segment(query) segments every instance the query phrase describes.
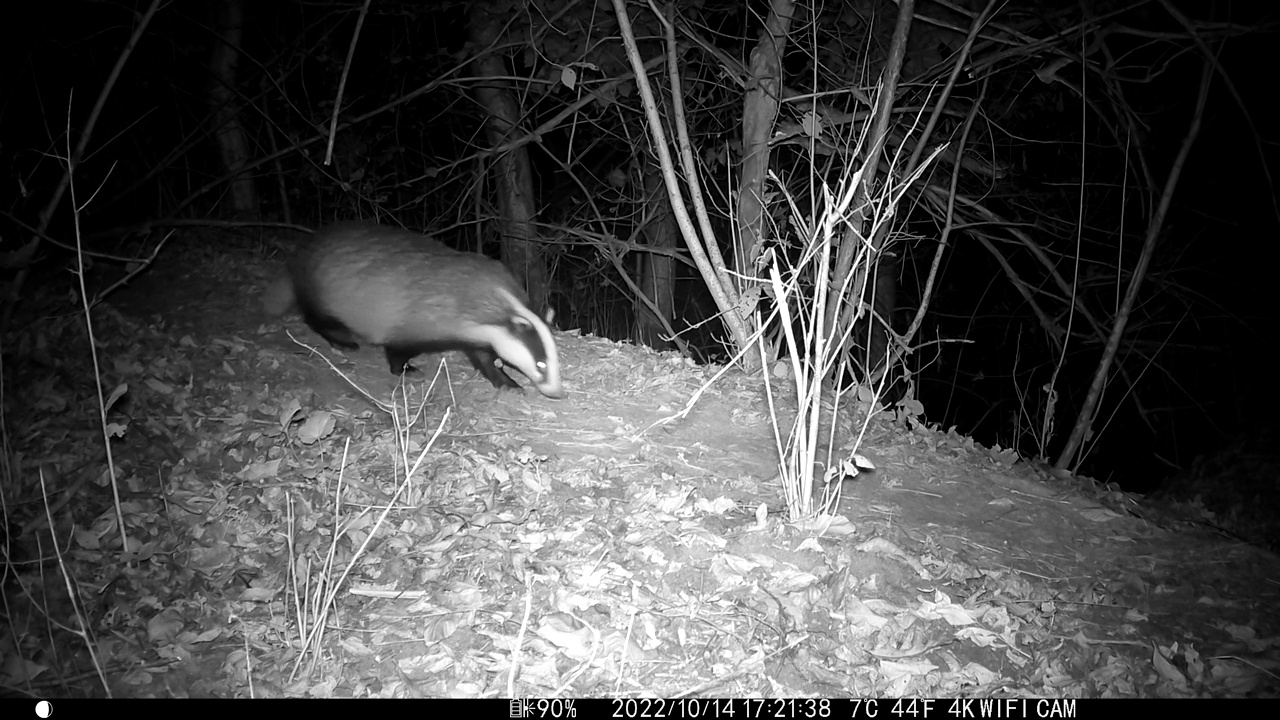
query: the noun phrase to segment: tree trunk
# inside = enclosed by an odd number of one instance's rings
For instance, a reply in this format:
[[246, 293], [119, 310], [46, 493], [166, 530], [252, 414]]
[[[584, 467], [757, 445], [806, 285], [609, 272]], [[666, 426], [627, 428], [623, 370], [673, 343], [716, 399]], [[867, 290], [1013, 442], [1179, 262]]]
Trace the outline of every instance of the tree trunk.
[[253, 176], [237, 172], [250, 161], [250, 152], [240, 120], [240, 94], [236, 92], [237, 83], [236, 74], [243, 29], [243, 11], [242, 0], [221, 0], [213, 7], [215, 40], [211, 51], [210, 67], [213, 80], [209, 93], [216, 146], [223, 169], [229, 174], [234, 173], [228, 198], [231, 204], [232, 217], [256, 219], [259, 215], [259, 204]]
[[[493, 161], [493, 181], [501, 214], [500, 225], [503, 260], [526, 287], [532, 307], [539, 313], [547, 306], [548, 282], [546, 265], [533, 241], [536, 235], [533, 225], [535, 206], [531, 168], [525, 144], [499, 154]], [[488, 115], [485, 125], [486, 138], [493, 148], [516, 139], [519, 132], [518, 123], [521, 113], [518, 102], [503, 81], [495, 79], [509, 74], [502, 56], [488, 49], [494, 46], [509, 13], [495, 14], [493, 0], [484, 0], [470, 4], [470, 39], [481, 55], [472, 65], [477, 77], [496, 78], [476, 88], [476, 100]]]
[[781, 95], [781, 58], [786, 47], [794, 6], [793, 0], [772, 0], [768, 17], [760, 38], [750, 57], [749, 82], [744, 98], [742, 127], [743, 153], [738, 203], [739, 245], [733, 254], [735, 271], [738, 275], [739, 292], [743, 291], [742, 278], [755, 276], [755, 262], [761, 251], [764, 209], [762, 198], [770, 159], [768, 142], [774, 127]]
[[[660, 168], [654, 163], [646, 165], [645, 184], [646, 197], [650, 198], [655, 208], [651, 222], [643, 231], [647, 246], [657, 249], [674, 249], [679, 241], [678, 229], [670, 209], [669, 199], [664, 189]], [[674, 259], [672, 255], [649, 252], [641, 255], [639, 279], [640, 289], [653, 303], [668, 322], [672, 320], [674, 312]], [[673, 343], [663, 338], [666, 328], [648, 305], [637, 298], [634, 303], [633, 339], [655, 349], [670, 349]]]

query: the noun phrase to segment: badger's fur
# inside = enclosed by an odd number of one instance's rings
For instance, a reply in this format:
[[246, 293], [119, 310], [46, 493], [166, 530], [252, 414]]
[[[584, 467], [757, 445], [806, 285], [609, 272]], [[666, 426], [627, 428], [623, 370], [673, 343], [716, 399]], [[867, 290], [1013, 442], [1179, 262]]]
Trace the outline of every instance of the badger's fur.
[[495, 364], [498, 357], [530, 378], [543, 396], [563, 397], [557, 349], [548, 326], [529, 307], [524, 292], [501, 263], [477, 254], [458, 252], [418, 233], [368, 224], [343, 222], [320, 231], [291, 263], [290, 272], [268, 287], [263, 297], [267, 311], [278, 316], [296, 307], [310, 327], [336, 347], [355, 350], [362, 342], [383, 347], [392, 374], [412, 370], [407, 361], [422, 353], [461, 350], [495, 387], [520, 387], [514, 380]]

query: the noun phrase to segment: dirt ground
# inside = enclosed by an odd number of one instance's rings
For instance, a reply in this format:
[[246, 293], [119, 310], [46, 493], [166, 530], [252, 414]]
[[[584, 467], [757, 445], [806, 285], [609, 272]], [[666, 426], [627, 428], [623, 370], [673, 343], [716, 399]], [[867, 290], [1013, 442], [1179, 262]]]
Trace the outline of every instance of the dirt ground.
[[94, 312], [105, 393], [124, 387], [108, 415], [118, 510], [105, 453], [81, 319], [65, 316], [22, 335], [6, 363], [8, 434], [19, 461], [6, 495], [7, 568], [2, 685], [9, 694], [154, 697], [583, 697], [1231, 697], [1277, 695], [1277, 556], [1155, 512], [1144, 500], [1044, 469], [956, 434], [877, 412], [856, 444], [868, 407], [848, 401], [835, 423], [834, 465], [858, 452], [875, 467], [844, 479], [828, 524], [788, 522], [771, 416], [788, 426], [796, 400], [778, 387], [772, 411], [761, 379], [691, 364], [679, 357], [569, 332], [558, 334], [567, 398], [495, 390], [456, 355], [430, 388], [438, 358], [420, 358], [423, 374], [400, 386], [375, 348], [338, 354], [294, 317], [275, 322], [258, 311], [260, 287], [272, 264], [236, 256], [154, 269]]

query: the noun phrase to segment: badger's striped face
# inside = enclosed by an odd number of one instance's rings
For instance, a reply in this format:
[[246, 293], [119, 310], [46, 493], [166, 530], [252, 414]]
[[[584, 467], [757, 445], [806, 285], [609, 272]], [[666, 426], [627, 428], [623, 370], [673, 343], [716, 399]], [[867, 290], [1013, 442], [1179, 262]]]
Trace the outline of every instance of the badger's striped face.
[[532, 381], [542, 395], [553, 398], [562, 398], [564, 394], [561, 378], [557, 346], [548, 326], [540, 318], [507, 292], [499, 290], [510, 304], [511, 312], [508, 323], [504, 326], [483, 326], [484, 340], [505, 363], [517, 369]]

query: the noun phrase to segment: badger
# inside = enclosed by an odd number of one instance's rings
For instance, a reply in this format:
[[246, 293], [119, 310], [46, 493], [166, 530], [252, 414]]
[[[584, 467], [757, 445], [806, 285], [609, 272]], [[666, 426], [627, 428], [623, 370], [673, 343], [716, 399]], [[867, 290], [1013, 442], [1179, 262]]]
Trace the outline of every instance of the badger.
[[503, 264], [478, 254], [455, 251], [432, 239], [409, 231], [364, 223], [341, 223], [320, 230], [291, 263], [288, 273], [277, 278], [264, 293], [265, 310], [278, 317], [296, 308], [310, 327], [336, 348], [353, 351], [363, 342], [383, 348], [391, 373], [398, 375], [414, 369], [408, 362], [418, 354], [462, 350], [476, 369], [497, 388], [521, 386], [496, 364], [497, 358], [527, 376], [545, 397], [563, 398], [557, 347], [548, 325], [530, 309], [527, 296]]

